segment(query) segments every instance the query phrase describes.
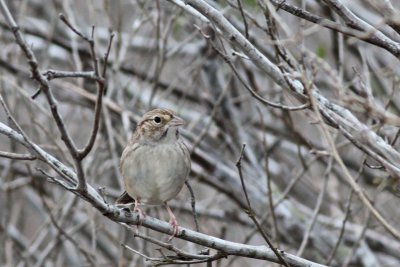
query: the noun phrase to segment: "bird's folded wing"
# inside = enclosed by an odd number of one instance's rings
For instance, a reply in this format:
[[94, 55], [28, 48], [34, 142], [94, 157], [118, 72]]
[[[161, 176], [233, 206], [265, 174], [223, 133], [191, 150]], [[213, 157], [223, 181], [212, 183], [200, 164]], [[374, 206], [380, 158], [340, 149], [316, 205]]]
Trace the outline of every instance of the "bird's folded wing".
[[134, 204], [135, 202], [135, 200], [127, 194], [126, 190], [125, 192], [123, 192], [121, 196], [116, 200], [115, 205], [119, 205]]

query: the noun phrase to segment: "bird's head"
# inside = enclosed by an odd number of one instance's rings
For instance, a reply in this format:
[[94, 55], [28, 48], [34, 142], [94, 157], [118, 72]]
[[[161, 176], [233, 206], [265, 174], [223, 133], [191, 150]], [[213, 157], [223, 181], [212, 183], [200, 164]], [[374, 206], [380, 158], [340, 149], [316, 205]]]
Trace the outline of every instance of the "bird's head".
[[137, 131], [140, 136], [140, 139], [147, 142], [169, 142], [176, 141], [179, 135], [178, 127], [184, 125], [185, 121], [176, 115], [171, 110], [158, 108], [147, 112], [142, 117], [137, 126]]

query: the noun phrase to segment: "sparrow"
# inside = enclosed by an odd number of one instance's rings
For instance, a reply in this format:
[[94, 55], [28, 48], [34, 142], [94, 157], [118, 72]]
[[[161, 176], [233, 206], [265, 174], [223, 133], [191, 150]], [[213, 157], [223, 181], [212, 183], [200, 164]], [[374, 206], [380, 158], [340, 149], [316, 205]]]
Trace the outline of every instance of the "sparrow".
[[178, 222], [167, 202], [177, 196], [189, 175], [191, 168], [190, 152], [180, 137], [179, 127], [185, 124], [184, 120], [177, 116], [172, 110], [157, 108], [144, 114], [138, 123], [134, 133], [123, 151], [120, 161], [120, 170], [124, 181], [125, 191], [116, 201], [116, 205], [124, 205], [134, 203], [134, 211], [139, 213], [140, 218], [144, 219], [145, 215], [139, 205], [165, 205], [169, 216], [169, 222], [173, 228], [173, 233], [170, 238], [171, 239], [178, 234]]

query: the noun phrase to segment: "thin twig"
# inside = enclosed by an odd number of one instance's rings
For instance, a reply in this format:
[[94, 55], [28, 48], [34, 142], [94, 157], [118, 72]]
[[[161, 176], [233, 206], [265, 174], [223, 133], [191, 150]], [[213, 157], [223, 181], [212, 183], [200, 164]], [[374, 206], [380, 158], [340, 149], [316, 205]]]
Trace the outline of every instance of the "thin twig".
[[58, 232], [74, 245], [82, 254], [90, 264], [91, 266], [95, 266], [95, 255], [94, 255], [88, 251], [87, 250], [86, 248], [82, 247], [83, 246], [69, 234], [64, 230], [63, 226], [58, 223], [54, 215], [53, 214], [49, 205], [46, 201], [42, 193], [39, 193], [40, 198], [44, 207], [47, 212], [51, 222]]
[[64, 15], [60, 13], [59, 17], [70, 29], [88, 43], [90, 48], [92, 58], [94, 67], [94, 75], [99, 79], [95, 79], [97, 83], [97, 95], [95, 107], [95, 112], [92, 129], [90, 135], [89, 139], [86, 145], [82, 149], [78, 151], [77, 155], [78, 159], [82, 160], [84, 158], [89, 154], [92, 149], [96, 139], [98, 130], [99, 128], [103, 96], [105, 88], [105, 77], [108, 63], [108, 59], [111, 48], [113, 38], [115, 37], [114, 33], [110, 34], [109, 40], [106, 52], [104, 56], [104, 61], [103, 70], [101, 75], [99, 71], [98, 60], [96, 55], [94, 37], [94, 31], [96, 27], [92, 26], [91, 37], [89, 38], [84, 35], [72, 25]]
[[348, 267], [357, 250], [360, 243], [363, 239], [370, 223], [371, 215], [371, 211], [369, 210], [367, 210], [366, 218], [365, 219], [365, 223], [357, 239], [353, 245], [350, 252], [347, 256], [342, 265], [344, 267]]
[[[263, 143], [264, 151], [265, 162], [265, 166], [267, 177], [267, 187], [268, 193], [267, 191], [268, 199], [268, 204], [270, 211], [274, 233], [274, 237], [275, 241], [279, 247], [279, 231], [277, 223], [277, 220], [274, 207], [273, 193], [272, 186], [272, 176], [270, 172], [269, 161], [270, 152], [269, 154], [266, 137], [264, 133], [263, 135], [262, 142]], [[263, 132], [265, 132], [265, 127], [263, 115], [260, 108], [258, 107], [257, 106], [257, 110], [260, 116], [260, 122]]]
[[196, 203], [195, 199], [194, 192], [188, 180], [186, 180], [185, 183], [190, 193], [191, 197], [191, 204], [193, 215], [194, 220], [196, 229], [196, 231], [200, 231], [198, 220], [198, 215], [196, 209]]
[[316, 205], [312, 216], [306, 231], [305, 232], [300, 246], [297, 252], [297, 255], [300, 256], [302, 255], [308, 243], [311, 232], [316, 222], [319, 213], [327, 190], [327, 186], [329, 177], [333, 163], [333, 157], [330, 157], [329, 161], [324, 174], [324, 179], [321, 191], [320, 191]]
[[101, 76], [105, 79], [107, 73], [108, 59], [110, 53], [113, 37], [114, 39], [115, 35], [116, 34], [112, 33], [111, 32], [109, 42], [108, 44], [106, 53], [104, 55], [103, 62], [103, 69], [102, 74]]
[[343, 171], [343, 172], [349, 183], [355, 192], [359, 197], [365, 206], [371, 211], [374, 216], [390, 234], [394, 236], [395, 238], [400, 239], [400, 233], [384, 219], [380, 213], [376, 210], [363, 192], [359, 185], [355, 181], [355, 180], [344, 163], [341, 157], [338, 152], [334, 142], [328, 130], [325, 122], [322, 118], [321, 112], [318, 107], [318, 104], [312, 92], [313, 88], [310, 88], [305, 91], [311, 90], [307, 92], [310, 98], [310, 101], [316, 115], [321, 124], [321, 128], [326, 140], [328, 144], [331, 149], [331, 153]]
[[130, 226], [126, 224], [121, 224], [127, 229], [134, 234], [134, 237], [138, 237], [146, 241], [148, 241], [159, 246], [168, 250], [176, 253], [178, 255], [177, 256], [194, 259], [209, 259], [210, 257], [209, 255], [195, 254], [190, 253], [182, 250], [171, 244], [172, 243], [163, 242], [159, 240], [146, 235], [141, 234], [136, 231], [136, 229], [134, 229]]
[[349, 218], [351, 212], [351, 208], [352, 200], [354, 194], [354, 190], [352, 189], [351, 189], [348, 200], [346, 205], [346, 209], [344, 218], [342, 222], [342, 227], [341, 227], [339, 235], [334, 247], [331, 252], [326, 262], [326, 265], [330, 266], [335, 256], [341, 242], [343, 238], [345, 232], [346, 224]]
[[22, 154], [14, 153], [10, 152], [0, 151], [0, 157], [9, 158], [9, 159], [22, 160], [36, 160], [37, 158], [36, 156], [29, 154]]
[[245, 36], [248, 40], [249, 39], [249, 35], [248, 26], [244, 12], [241, 2], [241, 0], [237, 0], [238, 8], [241, 14], [243, 20], [245, 31]]
[[[250, 92], [251, 96], [252, 96], [263, 104], [269, 106], [285, 110], [292, 111], [304, 110], [310, 107], [310, 104], [308, 103], [299, 106], [291, 107], [293, 106], [288, 106], [281, 104], [274, 103], [260, 96], [255, 90], [250, 87], [247, 83], [241, 76], [229, 57], [226, 55], [211, 42], [210, 42], [213, 48], [225, 61], [231, 68], [235, 75], [246, 89]], [[196, 25], [193, 25], [197, 28], [204, 38], [209, 39], [209, 36], [202, 31], [201, 28]]]
[[269, 239], [269, 238], [262, 228], [258, 221], [255, 217], [255, 214], [251, 206], [251, 202], [250, 202], [246, 188], [244, 181], [243, 175], [242, 173], [241, 162], [243, 158], [243, 153], [246, 145], [244, 144], [243, 143], [241, 150], [239, 158], [236, 163], [236, 167], [237, 167], [242, 186], [245, 196], [248, 207], [248, 211], [247, 212], [249, 216], [253, 221], [266, 242], [273, 251], [279, 260], [284, 266], [289, 267], [291, 267], [290, 266], [283, 257], [284, 257], [284, 255], [283, 251], [278, 251], [273, 245]]
[[209, 130], [211, 126], [214, 121], [218, 111], [222, 106], [221, 103], [226, 99], [226, 95], [228, 92], [229, 88], [230, 80], [233, 76], [231, 75], [227, 84], [219, 95], [217, 99], [213, 105], [213, 107], [211, 111], [208, 116], [209, 118], [207, 124], [205, 125], [200, 133], [196, 139], [193, 143], [190, 153], [192, 155], [193, 155], [196, 149], [202, 141], [209, 131]]
[[175, 264], [180, 265], [186, 264], [189, 265], [199, 263], [207, 262], [211, 262], [227, 256], [225, 254], [218, 252], [213, 255], [196, 255], [188, 253], [183, 252], [180, 250], [172, 246], [165, 246], [169, 244], [160, 244], [160, 242], [152, 238], [142, 235], [138, 235], [136, 234], [134, 235], [140, 237], [145, 240], [159, 245], [168, 249], [175, 252], [181, 255], [175, 256], [170, 256], [166, 255], [160, 250], [159, 250], [163, 257], [158, 258], [150, 257], [124, 244], [121, 244], [123, 247], [141, 256], [150, 261], [154, 262], [154, 266], [159, 266]]
[[83, 34], [73, 26], [71, 24], [67, 19], [64, 14], [60, 13], [59, 16], [60, 20], [64, 22], [73, 32], [86, 41], [90, 43], [91, 42], [90, 38], [89, 38]]
[[163, 261], [163, 258], [156, 258], [150, 257], [130, 247], [124, 244], [121, 244], [121, 246], [142, 257], [145, 258], [145, 259], [153, 262], [154, 261], [156, 262]]
[[19, 29], [19, 27], [12, 16], [4, 0], [0, 0], [0, 9], [4, 16], [10, 28], [13, 33], [17, 43], [23, 51], [26, 57], [31, 68], [32, 78], [38, 82], [41, 90], [45, 95], [55, 121], [61, 135], [61, 137], [74, 160], [74, 164], [77, 172], [78, 182], [78, 186], [77, 188], [81, 191], [85, 191], [87, 187], [86, 181], [83, 169], [80, 161], [77, 156], [78, 151], [77, 150], [75, 144], [71, 138], [67, 130], [61, 115], [58, 110], [58, 106], [56, 101], [52, 93], [50, 85], [45, 76], [41, 74], [41, 72], [39, 69], [37, 60], [32, 50], [28, 45], [24, 39]]
[[77, 72], [64, 71], [49, 69], [44, 74], [49, 81], [54, 79], [65, 78], [82, 78], [89, 79], [97, 81], [102, 81], [101, 78], [96, 75], [94, 71], [81, 72], [75, 71]]

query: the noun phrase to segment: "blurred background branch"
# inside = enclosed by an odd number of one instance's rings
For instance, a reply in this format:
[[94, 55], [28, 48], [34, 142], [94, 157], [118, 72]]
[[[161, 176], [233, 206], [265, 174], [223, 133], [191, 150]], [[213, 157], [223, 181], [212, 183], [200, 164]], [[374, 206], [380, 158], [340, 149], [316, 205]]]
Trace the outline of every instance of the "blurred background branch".
[[[0, 241], [4, 248], [0, 253], [0, 266], [82, 266], [139, 266], [189, 263], [194, 266], [204, 266], [208, 260], [215, 266], [262, 266], [275, 264], [253, 258], [277, 261], [276, 254], [267, 248], [261, 231], [286, 255], [290, 266], [300, 266], [308, 260], [331, 266], [396, 266], [400, 264], [399, 213], [400, 178], [399, 129], [400, 98], [398, 94], [400, 41], [399, 2], [387, 0], [265, 1], [261, 0], [219, 1], [188, 0], [150, 1], [70, 1], [2, 0], [1, 4], [0, 29], [0, 95], [9, 112], [0, 111]], [[148, 216], [137, 234], [124, 224], [137, 219], [111, 205], [123, 190], [118, 166], [119, 156], [141, 115], [153, 107], [173, 108], [188, 123], [182, 133], [192, 157], [191, 183], [196, 199], [200, 234], [188, 229], [195, 229], [188, 190], [184, 189], [171, 204], [186, 234], [172, 241], [171, 247], [161, 241], [170, 231], [163, 208], [147, 207]], [[232, 241], [236, 245], [272, 253], [264, 257], [245, 256], [207, 243], [214, 236], [220, 242]], [[258, 229], [247, 215], [248, 205], [235, 164], [244, 142], [246, 146], [241, 163], [241, 170], [254, 217], [262, 229]], [[74, 29], [88, 40], [82, 39], [59, 19], [60, 12]], [[382, 217], [378, 222], [374, 210]]]

